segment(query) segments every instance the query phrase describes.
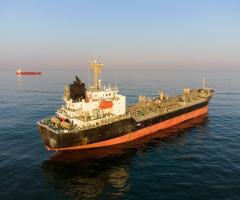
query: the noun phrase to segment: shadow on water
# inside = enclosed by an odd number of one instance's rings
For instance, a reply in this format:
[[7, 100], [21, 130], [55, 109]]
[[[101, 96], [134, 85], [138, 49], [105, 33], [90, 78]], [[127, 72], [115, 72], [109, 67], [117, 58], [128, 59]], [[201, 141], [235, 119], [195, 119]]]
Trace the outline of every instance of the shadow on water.
[[166, 142], [170, 142], [174, 143], [174, 138], [181, 136], [185, 133], [196, 127], [205, 126], [207, 122], [207, 116], [202, 116], [185, 123], [157, 133], [134, 142], [109, 148], [105, 148], [81, 151], [59, 152], [55, 153], [50, 159], [43, 162], [42, 167], [42, 171], [45, 176], [48, 183], [56, 189], [72, 199], [103, 199], [111, 197], [112, 198], [119, 198], [123, 197], [130, 187], [129, 180], [129, 170], [132, 159], [136, 156], [137, 152], [142, 150], [145, 146], [149, 150], [154, 151], [161, 147], [161, 143]]

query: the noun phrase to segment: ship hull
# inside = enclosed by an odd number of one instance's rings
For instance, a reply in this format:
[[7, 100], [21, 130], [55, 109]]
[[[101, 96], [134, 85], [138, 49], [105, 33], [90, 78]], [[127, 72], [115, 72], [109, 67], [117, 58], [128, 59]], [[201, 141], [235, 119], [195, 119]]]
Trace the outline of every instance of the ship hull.
[[[45, 145], [48, 150], [57, 150], [61, 151], [76, 150], [96, 148], [106, 147], [125, 143], [133, 141], [152, 134], [158, 131], [166, 129], [205, 114], [208, 113], [208, 101], [197, 105], [196, 105], [187, 109], [178, 111], [174, 113], [168, 114], [165, 116], [160, 116], [150, 120], [146, 120], [140, 123], [134, 122], [133, 119], [124, 120], [120, 122], [116, 125], [110, 125], [107, 127], [102, 127], [102, 129], [88, 130], [85, 134], [84, 132], [72, 134], [71, 136], [64, 135], [67, 137], [62, 136], [58, 136], [54, 134], [49, 130], [44, 127], [39, 126], [42, 138]], [[88, 140], [83, 140], [83, 138], [87, 138]], [[63, 143], [60, 141], [64, 141]]]

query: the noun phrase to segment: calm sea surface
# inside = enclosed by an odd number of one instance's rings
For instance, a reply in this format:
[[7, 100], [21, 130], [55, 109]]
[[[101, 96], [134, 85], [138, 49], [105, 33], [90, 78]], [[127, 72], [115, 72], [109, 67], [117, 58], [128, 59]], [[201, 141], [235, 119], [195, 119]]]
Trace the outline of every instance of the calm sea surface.
[[89, 72], [82, 70], [44, 70], [42, 76], [28, 76], [16, 77], [15, 71], [7, 70], [2, 70], [0, 74], [0, 200], [13, 199], [46, 200], [77, 199], [240, 199], [240, 85], [239, 72], [215, 71], [197, 71], [119, 70], [104, 71], [103, 82], [118, 86], [121, 93], [127, 96], [127, 103], [135, 103], [139, 95], [146, 95], [152, 97], [162, 89], [169, 94], [175, 94], [181, 92], [184, 87], [201, 87], [202, 76], [208, 79], [208, 85], [215, 89], [215, 95], [210, 103], [208, 116], [204, 116], [168, 130], [157, 133], [151, 137], [145, 138], [123, 147], [60, 154], [46, 151], [40, 139], [36, 121], [46, 116], [50, 116], [62, 103], [63, 88], [65, 84], [71, 83], [77, 73], [84, 82], [89, 82]]

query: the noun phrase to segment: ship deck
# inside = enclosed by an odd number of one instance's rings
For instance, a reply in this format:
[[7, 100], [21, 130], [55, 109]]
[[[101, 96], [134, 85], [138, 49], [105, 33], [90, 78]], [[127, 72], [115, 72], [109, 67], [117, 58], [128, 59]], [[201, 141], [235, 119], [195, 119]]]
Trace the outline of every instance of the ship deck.
[[46, 118], [36, 123], [43, 127], [55, 134], [65, 134], [77, 132], [91, 129], [96, 128], [119, 121], [124, 119], [131, 118], [137, 123], [153, 118], [176, 112], [205, 102], [209, 100], [212, 95], [212, 91], [204, 97], [193, 95], [189, 101], [183, 101], [181, 96], [174, 96], [160, 102], [159, 99], [156, 99], [127, 106], [127, 113], [123, 115], [119, 116], [113, 116], [106, 118], [93, 121], [82, 127], [78, 127], [74, 126], [69, 129], [62, 128], [64, 127], [57, 126], [51, 122], [50, 118]]

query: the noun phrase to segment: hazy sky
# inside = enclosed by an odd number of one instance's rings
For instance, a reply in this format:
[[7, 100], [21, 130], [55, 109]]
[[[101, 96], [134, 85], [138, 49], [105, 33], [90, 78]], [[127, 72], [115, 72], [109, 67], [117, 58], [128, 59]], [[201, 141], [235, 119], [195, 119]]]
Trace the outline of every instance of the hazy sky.
[[234, 0], [110, 0], [0, 0], [0, 68], [14, 68], [18, 65], [28, 68], [36, 68], [79, 67], [88, 65], [89, 57], [94, 56], [100, 56], [102, 61], [107, 64], [109, 68], [148, 68], [171, 69], [240, 69], [240, 0]]

